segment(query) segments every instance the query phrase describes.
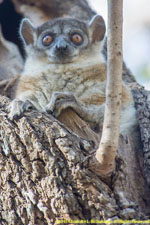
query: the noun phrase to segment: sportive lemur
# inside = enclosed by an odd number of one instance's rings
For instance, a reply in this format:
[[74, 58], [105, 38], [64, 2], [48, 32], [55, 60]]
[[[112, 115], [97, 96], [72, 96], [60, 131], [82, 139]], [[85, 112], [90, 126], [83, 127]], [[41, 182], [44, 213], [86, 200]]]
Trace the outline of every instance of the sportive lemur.
[[[105, 98], [106, 78], [106, 62], [102, 53], [102, 49], [105, 32], [105, 24], [103, 18], [99, 15], [95, 15], [89, 23], [73, 18], [58, 18], [45, 23], [37, 28], [27, 19], [23, 19], [20, 26], [20, 35], [22, 40], [23, 40], [26, 53], [26, 58], [25, 65], [16, 90], [16, 97], [9, 106], [9, 118], [12, 120], [21, 115], [32, 106], [39, 110], [45, 110], [51, 113], [56, 117], [67, 107], [71, 107], [83, 120], [99, 124], [103, 122]], [[121, 123], [121, 132], [126, 132], [135, 122], [135, 110], [131, 93], [123, 82], [122, 84], [123, 89], [122, 94]]]

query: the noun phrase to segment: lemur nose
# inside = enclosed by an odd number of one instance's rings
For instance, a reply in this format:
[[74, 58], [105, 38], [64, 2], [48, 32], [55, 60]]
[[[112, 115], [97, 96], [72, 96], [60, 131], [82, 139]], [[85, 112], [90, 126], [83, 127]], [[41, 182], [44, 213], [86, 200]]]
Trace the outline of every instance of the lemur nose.
[[64, 51], [67, 50], [68, 46], [67, 42], [62, 38], [59, 38], [56, 44], [56, 49], [60, 51]]

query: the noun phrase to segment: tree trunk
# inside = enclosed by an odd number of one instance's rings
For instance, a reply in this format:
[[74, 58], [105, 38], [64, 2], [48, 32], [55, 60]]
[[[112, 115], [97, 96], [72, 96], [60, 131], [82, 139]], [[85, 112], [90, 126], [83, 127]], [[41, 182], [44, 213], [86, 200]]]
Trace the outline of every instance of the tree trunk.
[[0, 130], [0, 153], [0, 171], [0, 192], [1, 218], [2, 224], [27, 224], [55, 224], [56, 219], [70, 219], [75, 220], [80, 219], [88, 220], [95, 219], [99, 220], [117, 218], [125, 219], [142, 218], [146, 215], [146, 196], [145, 185], [142, 173], [142, 169], [138, 163], [138, 158], [141, 157], [140, 152], [132, 152], [131, 143], [125, 143], [122, 137], [120, 140], [120, 146], [116, 163], [117, 163], [116, 171], [112, 176], [109, 181], [102, 181], [94, 172], [89, 169], [88, 159], [97, 147], [91, 142], [77, 136], [63, 125], [51, 116], [44, 113], [40, 113], [35, 111], [28, 113], [22, 118], [15, 122], [9, 121], [7, 117], [6, 108], [9, 102], [5, 97], [1, 97]]
[[[106, 179], [101, 178], [91, 166], [89, 160], [95, 153], [98, 146], [97, 136], [73, 111], [65, 111], [61, 118], [65, 118], [65, 125], [46, 113], [42, 113], [35, 111], [25, 113], [25, 116], [13, 122], [8, 119], [7, 114], [7, 107], [10, 101], [6, 96], [1, 96], [0, 99], [0, 225], [29, 225], [50, 225], [56, 224], [58, 219], [73, 220], [89, 220], [89, 224], [99, 224], [95, 220], [120, 219], [140, 219], [146, 220], [150, 218], [149, 194], [148, 186], [144, 177], [144, 166], [148, 160], [148, 153], [146, 158], [143, 157], [143, 150], [139, 132], [133, 133], [134, 136], [125, 138], [120, 136], [119, 146], [116, 159], [116, 167], [114, 173]], [[35, 18], [42, 13], [44, 21], [55, 16], [60, 16], [78, 10], [78, 16], [82, 17], [82, 11], [84, 19], [90, 19], [93, 14], [93, 12], [84, 0], [72, 1], [67, 0], [47, 1], [42, 0], [34, 1], [24, 0], [21, 1], [13, 0], [16, 8], [19, 12], [27, 17], [27, 12], [32, 18], [35, 13]], [[17, 80], [12, 74], [12, 79], [7, 77], [0, 82], [1, 86], [0, 93], [11, 97]], [[133, 81], [132, 76], [128, 70], [124, 70], [125, 77], [130, 86], [137, 87], [138, 93], [145, 93], [144, 90], [140, 90], [137, 84]], [[144, 94], [141, 96], [135, 92], [135, 99], [138, 107], [144, 99], [145, 105], [149, 106], [149, 102], [148, 98], [143, 98]], [[77, 136], [76, 130], [71, 130], [74, 123], [79, 127]], [[143, 142], [147, 138], [149, 134], [143, 133]], [[66, 2], [67, 12], [62, 6], [62, 2]], [[140, 119], [141, 127], [144, 122]], [[17, 75], [19, 70], [15, 66]], [[147, 152], [150, 148], [146, 144]], [[69, 222], [65, 224], [74, 224]], [[57, 11], [55, 3], [57, 3]], [[144, 118], [144, 114], [140, 118]], [[82, 223], [78, 221], [77, 224]], [[7, 54], [3, 56], [5, 58]]]

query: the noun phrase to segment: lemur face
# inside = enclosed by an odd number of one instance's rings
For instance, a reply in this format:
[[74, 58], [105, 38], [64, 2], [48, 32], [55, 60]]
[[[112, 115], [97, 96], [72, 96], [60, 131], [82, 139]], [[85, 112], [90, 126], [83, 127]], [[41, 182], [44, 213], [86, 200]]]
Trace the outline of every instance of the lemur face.
[[46, 55], [48, 56], [50, 61], [56, 63], [68, 63], [73, 61], [79, 54], [81, 50], [86, 48], [88, 45], [89, 41], [87, 28], [85, 24], [76, 20], [70, 19], [72, 20], [64, 19], [58, 19], [47, 23], [40, 27], [38, 30], [39, 35], [37, 41], [37, 47], [41, 50], [45, 51]]
[[25, 48], [28, 53], [29, 48], [31, 54], [31, 50], [41, 57], [46, 57], [49, 63], [60, 64], [70, 63], [73, 62], [80, 57], [84, 57], [87, 53], [87, 51], [91, 51], [92, 47], [103, 40], [105, 32], [105, 24], [103, 18], [100, 16], [95, 16], [89, 24], [80, 20], [75, 19], [71, 18], [61, 18], [55, 19], [45, 23], [41, 26], [37, 28], [34, 27], [28, 19], [23, 19], [20, 28], [20, 34], [25, 44]]

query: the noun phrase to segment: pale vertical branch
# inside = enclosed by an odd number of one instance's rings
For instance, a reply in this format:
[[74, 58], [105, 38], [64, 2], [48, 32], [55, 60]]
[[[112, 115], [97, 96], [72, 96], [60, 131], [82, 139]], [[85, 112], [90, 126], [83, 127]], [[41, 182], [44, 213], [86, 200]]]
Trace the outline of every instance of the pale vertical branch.
[[107, 44], [108, 50], [107, 73], [106, 101], [105, 109], [104, 122], [102, 136], [100, 144], [98, 149], [96, 153], [96, 158], [100, 164], [100, 171], [101, 175], [106, 175], [112, 172], [115, 164], [115, 158], [118, 145], [120, 129], [120, 109], [121, 105], [122, 85], [122, 18], [123, 0], [108, 0], [108, 39]]

